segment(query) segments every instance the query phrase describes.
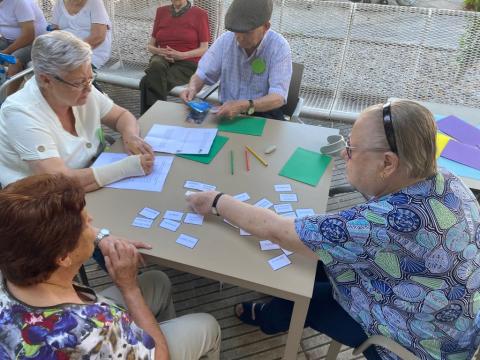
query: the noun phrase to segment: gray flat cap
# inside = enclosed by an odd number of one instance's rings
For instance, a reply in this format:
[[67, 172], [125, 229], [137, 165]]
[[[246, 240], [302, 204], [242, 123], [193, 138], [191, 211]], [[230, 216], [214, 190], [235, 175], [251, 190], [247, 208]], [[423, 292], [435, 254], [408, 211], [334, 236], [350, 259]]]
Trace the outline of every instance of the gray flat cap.
[[271, 19], [273, 8], [273, 0], [234, 0], [227, 11], [225, 18], [225, 28], [230, 31], [235, 32], [244, 33], [259, 27]]

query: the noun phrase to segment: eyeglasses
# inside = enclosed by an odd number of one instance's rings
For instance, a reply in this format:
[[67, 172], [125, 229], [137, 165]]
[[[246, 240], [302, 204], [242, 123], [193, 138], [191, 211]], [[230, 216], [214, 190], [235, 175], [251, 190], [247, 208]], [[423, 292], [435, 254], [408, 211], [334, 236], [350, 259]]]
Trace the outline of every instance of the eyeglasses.
[[383, 123], [386, 136], [387, 140], [388, 143], [392, 152], [397, 153], [397, 147], [395, 138], [392, 118], [391, 109], [391, 104], [392, 103], [388, 102], [383, 105]]
[[352, 147], [350, 141], [350, 137], [348, 137], [346, 143], [345, 149], [349, 160], [352, 159], [352, 151], [355, 149], [365, 151], [387, 151], [391, 149], [386, 148], [370, 148], [356, 147]]
[[96, 75], [94, 73], [93, 75], [90, 79], [75, 83], [67, 81], [60, 77], [56, 75], [53, 76], [56, 80], [63, 83], [78, 89], [83, 88], [81, 89], [86, 88], [91, 86], [95, 80], [96, 79]]

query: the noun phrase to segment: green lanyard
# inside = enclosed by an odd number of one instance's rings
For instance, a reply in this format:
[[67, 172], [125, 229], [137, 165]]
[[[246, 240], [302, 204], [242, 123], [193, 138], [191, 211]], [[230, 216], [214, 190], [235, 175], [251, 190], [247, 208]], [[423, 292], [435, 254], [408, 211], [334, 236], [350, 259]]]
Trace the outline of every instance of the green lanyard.
[[98, 153], [100, 153], [104, 151], [109, 151], [110, 149], [106, 141], [104, 132], [102, 127], [99, 127], [96, 131], [96, 135], [99, 140], [101, 147], [100, 145]]

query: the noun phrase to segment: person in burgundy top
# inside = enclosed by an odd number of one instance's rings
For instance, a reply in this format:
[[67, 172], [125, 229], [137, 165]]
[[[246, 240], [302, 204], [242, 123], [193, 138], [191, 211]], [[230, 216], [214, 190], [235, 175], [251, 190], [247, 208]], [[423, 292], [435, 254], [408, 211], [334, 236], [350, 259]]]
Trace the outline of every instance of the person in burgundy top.
[[147, 49], [153, 54], [140, 84], [141, 96], [141, 112], [144, 113], [157, 100], [165, 100], [169, 91], [175, 86], [187, 83], [196, 70], [199, 59], [207, 50], [210, 37], [207, 12], [197, 7], [192, 6], [189, 0], [172, 0], [172, 5], [159, 7], [157, 10], [152, 33]]

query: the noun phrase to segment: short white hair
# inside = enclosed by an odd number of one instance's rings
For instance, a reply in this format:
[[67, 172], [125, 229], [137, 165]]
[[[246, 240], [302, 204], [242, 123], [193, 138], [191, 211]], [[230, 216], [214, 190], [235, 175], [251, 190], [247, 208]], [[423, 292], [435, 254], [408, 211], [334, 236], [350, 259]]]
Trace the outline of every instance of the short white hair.
[[[433, 114], [425, 107], [413, 101], [405, 100], [396, 100], [391, 103], [392, 124], [394, 131], [394, 135], [398, 153], [401, 163], [406, 169], [408, 175], [412, 178], [426, 178], [432, 176], [437, 172], [436, 154], [436, 137], [437, 129], [435, 120]], [[367, 140], [373, 140], [373, 146], [391, 148], [386, 137], [383, 122], [383, 104], [376, 104], [361, 112], [369, 115], [376, 123], [376, 134], [374, 134]]]
[[35, 75], [42, 74], [57, 76], [63, 73], [69, 72], [74, 70], [86, 62], [91, 62], [92, 49], [90, 45], [72, 34], [65, 31], [57, 30], [37, 37], [33, 43], [31, 56]]

